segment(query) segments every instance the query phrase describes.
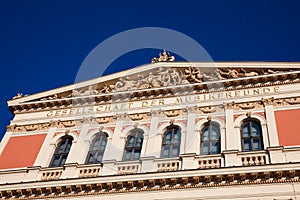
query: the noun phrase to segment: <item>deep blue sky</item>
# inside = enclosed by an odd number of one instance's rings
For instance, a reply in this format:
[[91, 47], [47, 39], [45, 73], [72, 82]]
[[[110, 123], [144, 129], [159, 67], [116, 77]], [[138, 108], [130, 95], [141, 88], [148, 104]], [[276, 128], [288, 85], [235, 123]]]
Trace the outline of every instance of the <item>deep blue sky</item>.
[[[13, 0], [0, 0], [0, 65], [1, 69], [0, 132], [0, 139], [5, 131], [5, 127], [13, 117], [8, 110], [6, 100], [10, 99], [19, 92], [30, 94], [55, 88], [73, 83], [77, 72], [83, 60], [92, 49], [110, 36], [129, 29], [141, 27], [162, 27], [172, 29], [183, 33], [193, 38], [204, 47], [215, 61], [299, 61], [300, 53], [300, 5], [296, 0], [278, 1], [273, 0], [225, 1], [194, 0], [174, 1], [136, 1], [108, 0], [104, 1], [88, 0], [77, 1], [53, 0], [49, 1]], [[109, 68], [109, 72], [119, 71], [123, 69], [150, 62], [151, 58], [157, 55], [150, 55], [149, 51], [142, 51], [123, 56]]]

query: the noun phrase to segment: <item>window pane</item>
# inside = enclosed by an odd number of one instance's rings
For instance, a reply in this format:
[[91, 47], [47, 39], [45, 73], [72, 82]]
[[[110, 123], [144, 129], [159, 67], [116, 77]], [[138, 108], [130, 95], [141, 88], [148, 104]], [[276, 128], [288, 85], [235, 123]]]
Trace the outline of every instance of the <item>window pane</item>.
[[179, 135], [178, 133], [177, 133], [174, 134], [173, 143], [179, 143], [179, 138], [180, 140]]
[[211, 136], [212, 140], [218, 140], [219, 138], [219, 128], [214, 126], [212, 129], [212, 135]]
[[219, 154], [220, 152], [220, 148], [219, 150], [220, 146], [219, 144], [221, 143], [217, 142], [217, 143], [213, 143], [211, 149], [211, 154]]
[[246, 151], [250, 151], [251, 149], [251, 144], [250, 140], [244, 140], [243, 143], [243, 150]]
[[94, 156], [91, 152], [89, 155], [88, 163], [93, 163], [94, 160]]
[[101, 144], [101, 146], [105, 146], [107, 142], [107, 140], [103, 138]]
[[51, 167], [55, 167], [59, 165], [58, 164], [60, 156], [54, 156], [54, 159], [53, 159]]
[[163, 157], [169, 157], [169, 150], [170, 152], [169, 146], [164, 146], [163, 151]]
[[177, 157], [179, 154], [179, 148], [180, 147], [177, 146], [173, 147], [172, 152], [172, 157]]
[[106, 142], [105, 144], [102, 144], [100, 148], [100, 150], [104, 151], [106, 146]]
[[125, 160], [130, 160], [131, 158], [131, 150], [126, 150], [125, 156]]
[[209, 143], [206, 143], [202, 144], [202, 152], [200, 152], [204, 155], [208, 155], [209, 153], [210, 148], [209, 150], [210, 147]]
[[98, 163], [102, 161], [103, 154], [99, 153], [98, 152], [97, 161]]
[[203, 130], [202, 136], [202, 140], [204, 141], [208, 141], [209, 139], [209, 131], [208, 127], [205, 127]]
[[167, 132], [164, 139], [164, 143], [167, 144], [171, 143], [171, 137], [172, 133], [170, 132], [171, 131]]
[[65, 151], [65, 153], [68, 153], [70, 150], [72, 143], [72, 141], [69, 141], [67, 144]]
[[253, 150], [261, 150], [261, 143], [259, 139], [253, 139]]
[[63, 143], [62, 141], [58, 147], [57, 152], [58, 153], [62, 153], [64, 149], [65, 145], [65, 141], [63, 141]]
[[136, 145], [137, 147], [141, 147], [142, 146], [143, 138], [139, 138], [141, 137], [137, 138]]
[[100, 140], [100, 138], [95, 140], [93, 145], [92, 150], [97, 150], [99, 146]]
[[260, 135], [259, 131], [260, 133], [259, 129], [259, 125], [256, 123], [252, 123], [252, 136], [258, 136]]
[[61, 161], [59, 165], [59, 166], [63, 166], [65, 164], [67, 157], [67, 155], [63, 155], [61, 159]]
[[250, 137], [250, 128], [249, 123], [247, 123], [242, 126], [243, 127], [242, 130], [242, 137]]
[[129, 136], [128, 143], [127, 147], [133, 147], [134, 143], [134, 139], [136, 139], [132, 136]]
[[136, 160], [140, 158], [141, 149], [140, 151], [140, 149], [136, 149], [134, 152], [133, 159]]

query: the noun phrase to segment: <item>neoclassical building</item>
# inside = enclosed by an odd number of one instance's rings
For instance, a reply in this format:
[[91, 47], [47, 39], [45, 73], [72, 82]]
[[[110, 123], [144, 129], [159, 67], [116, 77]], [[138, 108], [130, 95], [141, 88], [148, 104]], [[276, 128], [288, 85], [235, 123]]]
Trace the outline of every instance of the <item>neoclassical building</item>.
[[27, 96], [20, 94], [7, 102], [14, 117], [8, 126], [0, 146], [0, 198], [5, 199], [150, 199], [160, 200], [191, 199], [197, 200], [201, 199], [294, 200], [300, 198], [300, 71], [300, 63], [284, 62], [175, 62], [173, 57], [164, 52], [150, 64], [79, 83]]

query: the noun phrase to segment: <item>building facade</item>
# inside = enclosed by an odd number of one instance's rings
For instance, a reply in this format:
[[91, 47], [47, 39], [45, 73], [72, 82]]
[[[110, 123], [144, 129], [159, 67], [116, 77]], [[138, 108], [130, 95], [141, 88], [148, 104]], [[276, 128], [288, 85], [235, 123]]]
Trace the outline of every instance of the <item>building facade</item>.
[[18, 95], [7, 103], [14, 116], [1, 142], [0, 151], [0, 198], [5, 199], [44, 199], [48, 198], [61, 199], [185, 199], [240, 199], [283, 200], [300, 198], [300, 186], [299, 182], [300, 168], [300, 63], [276, 62], [221, 62], [217, 63], [195, 62], [175, 62], [173, 57], [161, 54], [159, 58], [153, 59], [151, 64], [87, 81], [27, 96]]

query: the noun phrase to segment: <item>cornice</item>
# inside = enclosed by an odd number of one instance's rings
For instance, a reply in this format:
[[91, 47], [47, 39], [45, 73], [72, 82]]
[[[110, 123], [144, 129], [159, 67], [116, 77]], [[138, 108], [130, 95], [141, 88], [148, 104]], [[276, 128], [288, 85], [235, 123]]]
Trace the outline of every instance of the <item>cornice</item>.
[[110, 182], [96, 182], [77, 184], [60, 185], [54, 186], [52, 183], [47, 186], [31, 188], [24, 187], [19, 189], [5, 190], [0, 190], [0, 197], [8, 199], [29, 199], [69, 197], [92, 195], [103, 195], [121, 193], [170, 190], [187, 189], [198, 188], [221, 187], [231, 187], [239, 185], [247, 185], [270, 184], [300, 182], [299, 176], [300, 174], [300, 170], [282, 170], [270, 171], [262, 170], [258, 171], [256, 170], [251, 172], [212, 174], [189, 176], [190, 177], [185, 176], [179, 177], [177, 176], [165, 178], [141, 179], [130, 180], [122, 181], [122, 180]]

